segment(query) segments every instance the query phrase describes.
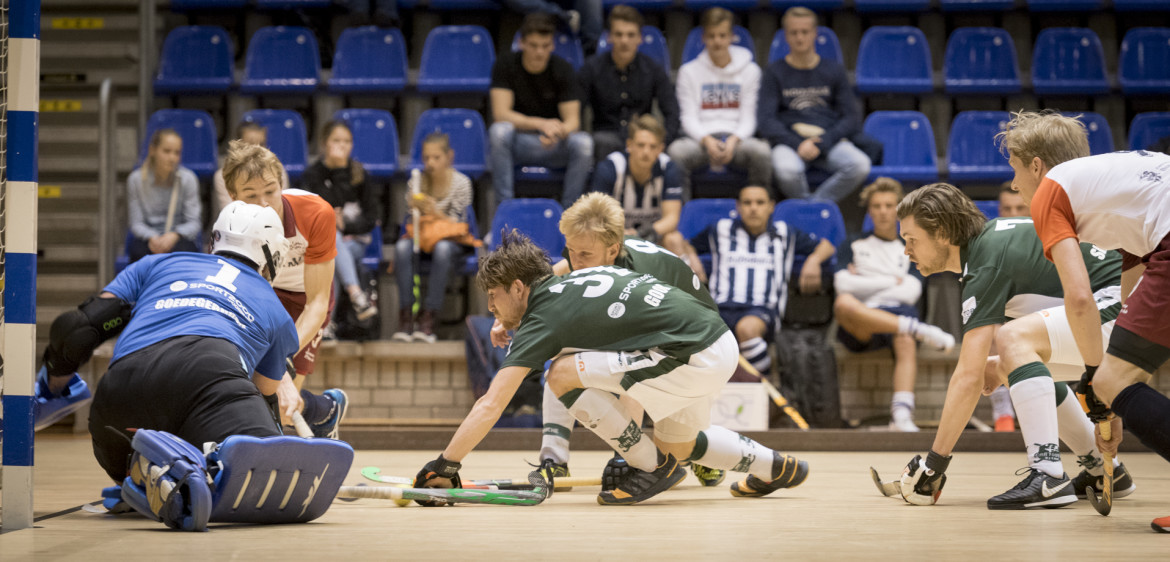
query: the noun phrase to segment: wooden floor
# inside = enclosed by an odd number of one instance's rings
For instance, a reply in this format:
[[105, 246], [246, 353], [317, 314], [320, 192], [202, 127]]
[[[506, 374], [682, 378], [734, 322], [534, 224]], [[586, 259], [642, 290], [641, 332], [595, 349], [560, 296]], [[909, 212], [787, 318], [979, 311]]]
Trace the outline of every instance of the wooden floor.
[[[938, 506], [923, 508], [878, 495], [867, 469], [873, 464], [888, 480], [896, 477], [913, 453], [798, 453], [810, 463], [811, 475], [801, 487], [761, 499], [732, 498], [725, 485], [702, 489], [690, 476], [679, 487], [637, 507], [603, 507], [595, 504], [596, 488], [559, 493], [535, 507], [470, 506], [430, 509], [412, 506], [402, 509], [387, 501], [336, 502], [325, 516], [310, 524], [281, 526], [213, 525], [210, 533], [179, 533], [137, 516], [110, 517], [77, 509], [96, 499], [106, 480], [93, 459], [88, 438], [47, 434], [37, 439], [36, 528], [0, 535], [0, 560], [98, 560], [181, 559], [222, 560], [446, 560], [459, 556], [467, 560], [527, 559], [532, 560], [672, 559], [677, 560], [906, 560], [923, 559], [1050, 560], [1167, 559], [1170, 555], [1170, 536], [1150, 531], [1152, 518], [1170, 515], [1170, 466], [1153, 454], [1129, 454], [1123, 459], [1139, 485], [1136, 494], [1116, 502], [1111, 517], [1100, 517], [1084, 500], [1064, 509], [1003, 512], [987, 511], [985, 499], [1013, 486], [1020, 479], [1012, 472], [1025, 463], [1023, 453], [959, 453], [948, 470], [949, 482]], [[535, 460], [536, 451], [473, 453], [464, 464], [465, 478], [514, 478], [527, 474], [526, 460]], [[411, 476], [435, 451], [359, 451], [347, 483], [360, 483], [362, 466], [380, 466], [386, 475]], [[573, 455], [572, 470], [577, 476], [598, 474], [609, 454], [584, 450]], [[1066, 468], [1072, 470], [1071, 456], [1066, 456]]]

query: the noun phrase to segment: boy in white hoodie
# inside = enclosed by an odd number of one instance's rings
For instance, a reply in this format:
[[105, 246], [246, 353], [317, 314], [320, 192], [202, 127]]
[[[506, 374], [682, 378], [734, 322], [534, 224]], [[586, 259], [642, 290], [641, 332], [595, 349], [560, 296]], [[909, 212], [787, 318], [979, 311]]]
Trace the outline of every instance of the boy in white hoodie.
[[669, 156], [688, 172], [684, 177], [689, 185], [689, 173], [705, 165], [717, 170], [729, 165], [747, 169], [749, 185], [771, 186], [772, 174], [769, 145], [755, 137], [757, 102], [761, 79], [761, 70], [753, 61], [753, 54], [746, 48], [732, 45], [733, 31], [733, 15], [727, 10], [716, 7], [705, 11], [700, 20], [705, 48], [698, 57], [680, 67], [676, 87], [684, 136], [674, 141], [668, 149]]

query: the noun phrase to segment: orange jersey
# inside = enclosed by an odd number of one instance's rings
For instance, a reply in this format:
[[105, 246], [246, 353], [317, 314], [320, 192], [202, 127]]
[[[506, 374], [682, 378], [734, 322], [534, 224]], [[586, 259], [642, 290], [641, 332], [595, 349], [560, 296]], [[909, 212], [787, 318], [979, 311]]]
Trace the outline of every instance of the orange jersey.
[[304, 265], [328, 262], [336, 257], [336, 222], [334, 210], [324, 199], [315, 194], [297, 189], [287, 189], [282, 192], [284, 234], [288, 241], [288, 247], [272, 286], [291, 292], [305, 292]]

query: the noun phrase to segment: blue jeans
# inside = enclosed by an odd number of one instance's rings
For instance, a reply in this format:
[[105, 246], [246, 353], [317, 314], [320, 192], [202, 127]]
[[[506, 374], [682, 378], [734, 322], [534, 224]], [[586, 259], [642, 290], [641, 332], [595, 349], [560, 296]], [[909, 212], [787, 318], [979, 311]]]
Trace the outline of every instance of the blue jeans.
[[367, 244], [356, 239], [345, 240], [339, 231], [336, 236], [337, 256], [335, 260], [335, 276], [342, 286], [347, 289], [360, 283], [357, 268], [365, 254]]
[[580, 28], [579, 33], [583, 46], [587, 52], [591, 52], [600, 37], [603, 27], [602, 0], [500, 0], [503, 5], [513, 11], [523, 14], [538, 12], [552, 14], [568, 25], [569, 18], [566, 9], [576, 9], [580, 15]]
[[772, 162], [776, 176], [780, 184], [780, 190], [786, 198], [810, 198], [810, 189], [805, 172], [807, 164], [828, 170], [832, 175], [821, 184], [811, 198], [829, 200], [839, 203], [848, 196], [864, 182], [870, 171], [871, 163], [867, 155], [847, 140], [841, 140], [833, 147], [811, 162], [805, 162], [793, 148], [782, 144], [775, 146], [772, 151]]
[[[442, 309], [446, 288], [451, 276], [458, 271], [458, 265], [464, 254], [463, 249], [459, 244], [446, 240], [440, 240], [429, 254], [420, 251], [420, 257], [431, 257], [431, 268], [425, 298], [423, 302], [423, 309], [437, 312]], [[395, 274], [399, 295], [399, 309], [413, 308], [414, 303], [413, 284], [413, 241], [408, 238], [398, 240], [395, 246]]]
[[543, 146], [537, 133], [516, 131], [513, 123], [495, 122], [489, 130], [493, 186], [497, 203], [514, 198], [514, 167], [518, 165], [535, 165], [553, 168], [566, 168], [565, 177], [561, 200], [563, 206], [567, 208], [583, 194], [593, 165], [593, 142], [590, 134], [583, 131], [572, 133], [567, 139], [547, 148]]

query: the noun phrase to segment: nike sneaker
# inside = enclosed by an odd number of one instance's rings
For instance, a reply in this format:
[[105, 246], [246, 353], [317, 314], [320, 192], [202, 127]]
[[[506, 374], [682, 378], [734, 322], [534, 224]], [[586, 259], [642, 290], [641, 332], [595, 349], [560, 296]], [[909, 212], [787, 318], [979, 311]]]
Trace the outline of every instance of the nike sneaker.
[[1055, 478], [1041, 471], [1031, 468], [1025, 468], [1015, 473], [1018, 475], [1027, 473], [1023, 480], [1013, 488], [988, 500], [988, 509], [995, 510], [1018, 510], [1034, 508], [1057, 508], [1076, 502], [1077, 498], [1070, 478], [1065, 473], [1059, 478]]
[[[1120, 463], [1114, 470], [1113, 489], [1113, 499], [1120, 499], [1132, 494], [1136, 490], [1136, 486], [1124, 463]], [[1086, 489], [1091, 486], [1100, 493], [1103, 489], [1103, 475], [1093, 476], [1086, 470], [1082, 470], [1073, 480], [1073, 488], [1078, 498], [1086, 498]]]

